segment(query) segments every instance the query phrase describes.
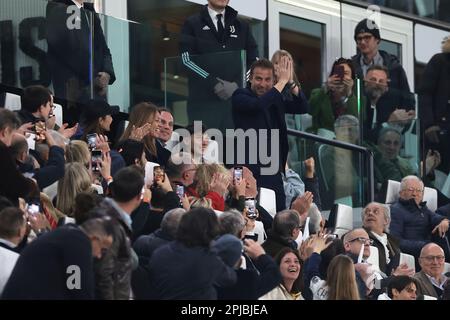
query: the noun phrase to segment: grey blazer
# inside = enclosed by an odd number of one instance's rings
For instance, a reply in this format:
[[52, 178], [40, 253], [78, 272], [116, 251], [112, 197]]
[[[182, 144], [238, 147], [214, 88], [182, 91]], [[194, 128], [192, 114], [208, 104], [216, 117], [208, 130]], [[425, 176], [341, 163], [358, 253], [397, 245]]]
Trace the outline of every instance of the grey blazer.
[[417, 291], [417, 295], [426, 295], [438, 298], [438, 295], [432, 284], [426, 274], [422, 271], [420, 271], [414, 275], [414, 277], [417, 281], [418, 285]]

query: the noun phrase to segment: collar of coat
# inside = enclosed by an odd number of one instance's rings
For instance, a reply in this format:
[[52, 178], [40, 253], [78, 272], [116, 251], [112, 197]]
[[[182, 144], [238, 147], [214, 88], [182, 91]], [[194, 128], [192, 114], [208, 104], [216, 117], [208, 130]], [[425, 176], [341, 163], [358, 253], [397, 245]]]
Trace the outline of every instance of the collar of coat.
[[[224, 22], [225, 20], [225, 25], [229, 25], [230, 24], [229, 22], [235, 19], [236, 19], [238, 13], [236, 10], [229, 6], [226, 6], [225, 13]], [[204, 5], [201, 12], [201, 16], [205, 23], [211, 22], [212, 21], [208, 10], [208, 5]]]
[[414, 199], [405, 200], [401, 198], [398, 199], [399, 203], [403, 205], [405, 207], [412, 209], [425, 209], [426, 207], [426, 203], [428, 202], [424, 201], [420, 202], [419, 206], [418, 207]]

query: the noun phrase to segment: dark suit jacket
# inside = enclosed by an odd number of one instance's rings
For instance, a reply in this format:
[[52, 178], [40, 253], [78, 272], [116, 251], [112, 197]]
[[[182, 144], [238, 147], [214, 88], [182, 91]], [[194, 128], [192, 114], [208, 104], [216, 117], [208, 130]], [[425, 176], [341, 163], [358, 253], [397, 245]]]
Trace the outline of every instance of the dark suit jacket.
[[379, 266], [381, 271], [387, 275], [390, 275], [393, 270], [399, 265], [400, 249], [399, 240], [390, 234], [387, 234], [390, 263], [388, 265], [386, 262], [386, 255], [383, 244], [368, 230], [366, 229], [370, 239], [374, 241], [372, 245], [377, 247], [379, 255]]
[[[46, 10], [47, 28], [47, 37], [48, 49], [47, 58], [52, 75], [53, 83], [56, 95], [60, 95], [65, 93], [65, 85], [68, 79], [75, 78], [79, 80], [82, 86], [86, 86], [92, 84], [91, 75], [95, 77], [98, 72], [107, 72], [110, 76], [110, 85], [115, 81], [115, 77], [111, 54], [106, 42], [101, 25], [100, 20], [94, 8], [92, 3], [85, 2], [80, 14], [81, 23], [79, 29], [75, 28], [71, 30], [65, 25], [68, 23], [74, 23], [75, 19], [67, 12], [67, 7], [75, 4], [70, 0], [56, 0], [48, 3]], [[93, 26], [89, 26], [85, 15], [93, 22]], [[92, 70], [90, 70], [90, 60], [92, 56], [93, 62]], [[91, 51], [90, 47], [90, 40], [93, 39], [93, 47]]]

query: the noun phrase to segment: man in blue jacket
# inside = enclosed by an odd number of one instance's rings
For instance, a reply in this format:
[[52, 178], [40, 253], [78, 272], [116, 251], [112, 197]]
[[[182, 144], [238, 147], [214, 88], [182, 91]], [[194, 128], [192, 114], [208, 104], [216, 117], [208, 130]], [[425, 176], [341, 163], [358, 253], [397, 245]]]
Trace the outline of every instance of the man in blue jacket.
[[[286, 163], [289, 149], [285, 119], [285, 113], [301, 114], [307, 112], [308, 106], [306, 98], [292, 78], [293, 72], [293, 62], [287, 57], [282, 57], [280, 62], [277, 66], [277, 83], [274, 83], [275, 70], [273, 64], [266, 59], [259, 60], [253, 63], [250, 72], [250, 87], [236, 90], [232, 99], [232, 116], [236, 129], [257, 130], [258, 140], [257, 145], [250, 143], [246, 144], [245, 157], [245, 164], [252, 172], [257, 181], [259, 187], [265, 187], [274, 190], [276, 194], [277, 208], [278, 212], [285, 209], [285, 197], [282, 176]], [[264, 172], [266, 168], [277, 165], [277, 173], [270, 175]], [[261, 157], [261, 150], [267, 151], [267, 155], [270, 156], [270, 162], [266, 163]], [[267, 130], [267, 137], [260, 136], [263, 130]], [[257, 163], [252, 163], [255, 153], [257, 154]], [[242, 155], [238, 155], [238, 160], [242, 159]], [[275, 136], [278, 131], [278, 140]]]
[[449, 228], [449, 220], [443, 216], [430, 211], [423, 200], [424, 186], [423, 182], [417, 176], [408, 176], [403, 178], [401, 182], [400, 197], [397, 202], [391, 205], [391, 213], [392, 219], [390, 227], [391, 234], [400, 239], [400, 247], [401, 251], [418, 257], [423, 246], [432, 241], [432, 234], [436, 235], [433, 242], [441, 243], [443, 248], [445, 248], [442, 238], [446, 235]]

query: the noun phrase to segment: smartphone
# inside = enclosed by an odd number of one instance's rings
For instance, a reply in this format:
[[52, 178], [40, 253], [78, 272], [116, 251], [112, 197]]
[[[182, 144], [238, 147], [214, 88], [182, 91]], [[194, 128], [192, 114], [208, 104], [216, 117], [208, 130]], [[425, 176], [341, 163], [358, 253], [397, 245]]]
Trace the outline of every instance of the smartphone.
[[100, 162], [101, 164], [102, 158], [102, 154], [101, 150], [92, 150], [91, 153], [91, 157], [92, 171], [97, 172], [99, 172], [101, 167]]
[[179, 184], [177, 184], [176, 187], [176, 193], [180, 199], [181, 202], [183, 200], [185, 191], [184, 190], [184, 186]]
[[245, 207], [247, 210], [247, 217], [250, 219], [256, 219], [257, 217], [256, 207], [256, 203], [254, 198], [247, 198], [245, 201]]
[[158, 186], [157, 185], [156, 181], [159, 180], [162, 182], [164, 182], [165, 178], [165, 172], [163, 167], [159, 166], [155, 166], [153, 169], [153, 181], [154, 186]]
[[40, 206], [41, 208], [39, 199], [34, 199], [34, 200], [28, 203], [27, 204], [26, 209], [29, 215], [35, 216], [39, 214], [40, 214], [41, 211]]
[[243, 174], [243, 168], [241, 167], [235, 167], [234, 170], [234, 181], [236, 182], [240, 182], [242, 180]]
[[334, 70], [333, 75], [337, 75], [341, 81], [343, 80], [344, 76], [345, 70], [343, 65], [336, 65], [334, 68]]
[[36, 121], [31, 129], [32, 132], [35, 133], [36, 137], [35, 138], [36, 141], [44, 141], [45, 139], [45, 135], [44, 133], [46, 129], [46, 125], [44, 121]]
[[90, 150], [94, 150], [96, 147], [96, 142], [97, 138], [96, 134], [89, 134], [85, 137], [87, 137], [87, 143]]

